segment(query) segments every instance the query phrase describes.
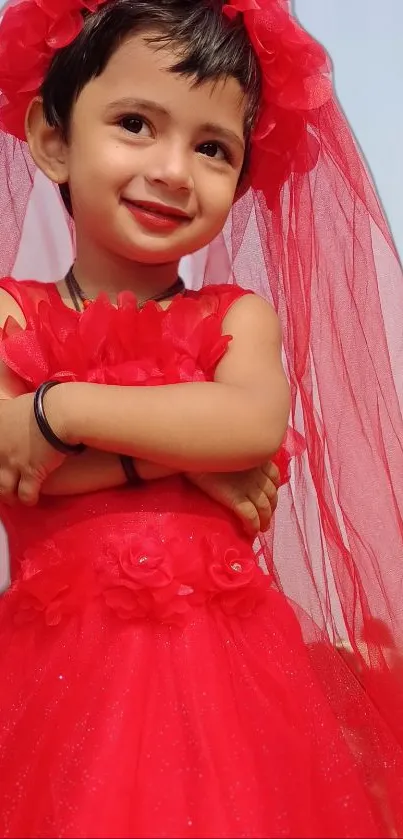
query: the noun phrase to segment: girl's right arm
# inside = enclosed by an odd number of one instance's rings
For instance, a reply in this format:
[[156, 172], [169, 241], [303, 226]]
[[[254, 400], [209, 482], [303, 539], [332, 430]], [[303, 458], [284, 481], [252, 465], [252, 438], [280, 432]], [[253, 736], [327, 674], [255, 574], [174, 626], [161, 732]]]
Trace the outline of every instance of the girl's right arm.
[[[80, 494], [122, 486], [127, 482], [119, 458], [116, 454], [90, 449], [78, 458], [74, 457], [67, 458], [61, 466], [50, 476], [42, 487], [42, 491], [44, 495]], [[16, 398], [25, 392], [24, 383], [0, 360], [0, 411], [1, 401]], [[5, 291], [0, 288], [0, 329], [10, 316], [22, 327], [26, 327], [23, 313], [15, 300]], [[154, 464], [140, 461], [136, 464], [140, 477], [144, 480], [151, 480], [166, 477], [175, 473], [172, 469]], [[12, 487], [12, 480], [7, 481], [3, 473], [2, 478], [6, 485], [5, 490], [0, 486], [0, 500], [11, 500], [11, 494], [7, 499], [7, 486]], [[3, 450], [7, 441], [1, 440]], [[3, 470], [8, 468], [3, 465]]]

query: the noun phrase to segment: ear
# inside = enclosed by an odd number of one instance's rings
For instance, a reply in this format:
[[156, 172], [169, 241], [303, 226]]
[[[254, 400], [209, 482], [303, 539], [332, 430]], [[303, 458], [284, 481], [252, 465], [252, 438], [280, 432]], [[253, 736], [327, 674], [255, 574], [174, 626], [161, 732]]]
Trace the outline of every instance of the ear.
[[57, 184], [66, 183], [68, 179], [68, 165], [67, 144], [62, 137], [60, 129], [49, 126], [44, 116], [42, 98], [36, 97], [31, 103], [26, 114], [25, 125], [26, 138], [34, 161], [40, 170], [52, 181]]

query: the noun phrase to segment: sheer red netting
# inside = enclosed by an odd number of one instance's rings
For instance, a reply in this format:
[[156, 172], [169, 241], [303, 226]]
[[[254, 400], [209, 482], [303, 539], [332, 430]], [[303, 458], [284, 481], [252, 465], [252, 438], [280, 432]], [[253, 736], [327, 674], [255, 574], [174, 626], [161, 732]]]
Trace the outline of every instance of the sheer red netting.
[[294, 462], [291, 483], [284, 489], [273, 529], [260, 540], [261, 555], [294, 607], [332, 707], [372, 775], [369, 783], [383, 801], [382, 789], [392, 792], [395, 835], [403, 835], [403, 810], [398, 778], [403, 768], [403, 478], [403, 333], [402, 328], [403, 288], [401, 267], [383, 212], [356, 143], [334, 98], [319, 110], [312, 131], [321, 146], [316, 166], [307, 174], [292, 173], [277, 199], [268, 209], [264, 194], [251, 192], [235, 206], [223, 238], [211, 246], [204, 262], [195, 260], [198, 281], [213, 282], [219, 277], [252, 288], [272, 301], [282, 321], [285, 360], [292, 388], [292, 426], [306, 438], [306, 452]]
[[[329, 65], [324, 52], [291, 21], [285, 2], [248, 3], [234, 0], [228, 10], [243, 11], [255, 47], [268, 56], [272, 37], [278, 45], [276, 71], [289, 84], [275, 102], [266, 89], [267, 104], [253, 151], [252, 187], [235, 205], [222, 236], [189, 262], [193, 286], [227, 282], [250, 288], [270, 300], [279, 314], [283, 328], [284, 358], [292, 389], [292, 428], [303, 436], [307, 447], [292, 463], [290, 484], [283, 488], [273, 528], [258, 544], [261, 559], [274, 573], [279, 587], [292, 602], [323, 687], [356, 757], [362, 759], [368, 783], [387, 835], [403, 835], [403, 418], [403, 273], [389, 229], [362, 155], [328, 82]], [[2, 132], [0, 208], [3, 235], [0, 256], [1, 273], [49, 279], [60, 275], [70, 262], [74, 233], [63, 212], [58, 194], [36, 173], [25, 144]], [[293, 82], [287, 43], [293, 48], [293, 60], [310, 64], [309, 83]], [[265, 9], [263, 34], [252, 18]], [[284, 30], [284, 15], [292, 29]]]

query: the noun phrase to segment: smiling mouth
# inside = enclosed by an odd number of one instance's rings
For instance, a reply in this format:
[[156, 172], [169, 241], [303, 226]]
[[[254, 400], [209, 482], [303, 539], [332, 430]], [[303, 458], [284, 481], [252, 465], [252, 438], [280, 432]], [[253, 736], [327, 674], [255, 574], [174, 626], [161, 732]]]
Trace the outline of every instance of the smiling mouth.
[[157, 218], [172, 220], [178, 223], [182, 221], [187, 222], [191, 221], [193, 218], [178, 208], [173, 207], [155, 202], [137, 201], [125, 199], [124, 203], [130, 208], [139, 210]]

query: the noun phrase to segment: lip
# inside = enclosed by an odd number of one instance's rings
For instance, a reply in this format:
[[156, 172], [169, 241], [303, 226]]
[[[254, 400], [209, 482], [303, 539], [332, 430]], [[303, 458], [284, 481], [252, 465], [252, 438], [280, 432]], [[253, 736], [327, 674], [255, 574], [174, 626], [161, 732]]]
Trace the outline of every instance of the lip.
[[168, 218], [171, 217], [188, 220], [192, 219], [189, 215], [179, 208], [178, 208], [158, 202], [144, 201], [128, 201], [128, 203], [142, 210]]
[[163, 204], [159, 202], [141, 201], [136, 201], [125, 199], [124, 203], [136, 220], [145, 228], [151, 231], [169, 232], [174, 230], [185, 223], [191, 221], [191, 217], [178, 208]]
[[152, 233], [170, 233], [176, 230], [184, 224], [192, 220], [190, 216], [175, 207], [170, 207], [165, 204], [158, 203], [153, 201], [131, 201], [126, 198], [123, 202], [131, 214], [142, 227]]

